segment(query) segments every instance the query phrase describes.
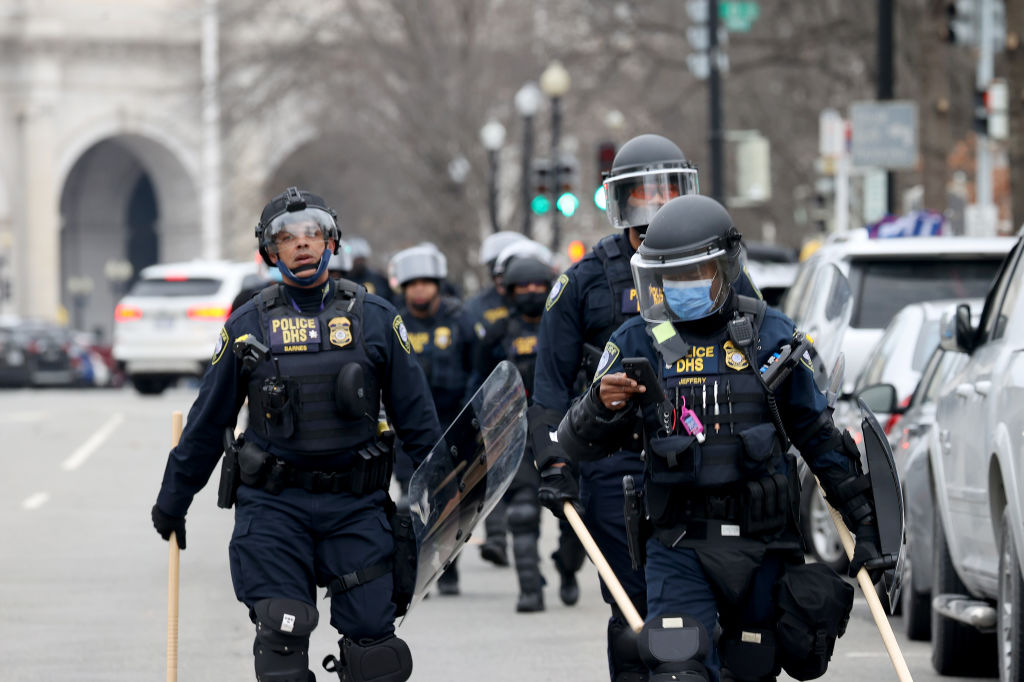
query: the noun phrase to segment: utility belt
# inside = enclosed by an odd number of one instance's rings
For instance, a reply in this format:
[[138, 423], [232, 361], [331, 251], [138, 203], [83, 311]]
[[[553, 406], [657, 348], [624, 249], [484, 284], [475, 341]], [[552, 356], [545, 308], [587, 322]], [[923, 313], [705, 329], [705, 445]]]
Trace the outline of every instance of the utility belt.
[[389, 432], [382, 434], [368, 446], [357, 451], [357, 462], [351, 470], [331, 472], [309, 471], [298, 468], [282, 459], [271, 454], [240, 436], [237, 440], [231, 438], [231, 430], [225, 432], [225, 451], [218, 494], [218, 507], [231, 508], [236, 500], [238, 486], [243, 485], [261, 489], [277, 496], [284, 488], [300, 488], [312, 493], [350, 493], [359, 497], [389, 487], [393, 465], [393, 437]]
[[655, 537], [671, 546], [683, 537], [694, 540], [715, 539], [732, 535], [749, 538], [764, 538], [776, 535], [784, 530], [792, 516], [792, 506], [795, 500], [791, 490], [789, 476], [779, 473], [755, 480], [737, 483], [728, 488], [709, 491], [694, 489], [673, 491], [674, 502], [671, 518], [667, 523], [658, 523], [654, 531]]

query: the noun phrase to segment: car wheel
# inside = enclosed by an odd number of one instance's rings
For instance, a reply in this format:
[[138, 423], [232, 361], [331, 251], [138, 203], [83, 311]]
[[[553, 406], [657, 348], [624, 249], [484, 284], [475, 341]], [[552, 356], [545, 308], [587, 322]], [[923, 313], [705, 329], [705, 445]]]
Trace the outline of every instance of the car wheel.
[[804, 485], [801, 494], [801, 521], [803, 534], [808, 544], [811, 554], [817, 562], [825, 564], [840, 574], [845, 574], [849, 561], [841, 542], [830, 513], [814, 479], [810, 478], [808, 483]]
[[1003, 512], [1000, 542], [998, 608], [997, 623], [999, 672], [1001, 680], [1006, 681], [1020, 680], [1024, 670], [1021, 659], [1024, 652], [1024, 606], [1021, 601], [1024, 589], [1019, 558], [1010, 524], [1011, 518], [1008, 509]]
[[162, 378], [144, 377], [132, 377], [131, 380], [134, 387], [140, 394], [147, 395], [160, 395], [170, 384], [170, 380]]
[[[931, 655], [933, 668], [941, 675], [976, 676], [995, 676], [997, 657], [995, 634], [984, 634], [969, 625], [944, 617], [933, 609], [931, 613], [932, 646]], [[966, 588], [955, 571], [949, 553], [939, 512], [936, 507], [933, 525], [933, 579], [932, 594], [967, 594]]]
[[931, 637], [931, 586], [922, 586], [918, 584], [920, 580], [915, 575], [912, 561], [907, 560], [905, 564], [904, 585], [901, 599], [906, 635], [911, 641], [928, 641]]

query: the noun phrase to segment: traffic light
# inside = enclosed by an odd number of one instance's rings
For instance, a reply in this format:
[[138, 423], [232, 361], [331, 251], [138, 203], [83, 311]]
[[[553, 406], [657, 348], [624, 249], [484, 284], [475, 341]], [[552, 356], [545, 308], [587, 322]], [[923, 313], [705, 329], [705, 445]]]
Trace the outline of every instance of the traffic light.
[[977, 0], [949, 0], [946, 4], [946, 15], [947, 21], [945, 35], [947, 42], [962, 45], [972, 45], [978, 42], [977, 15]]
[[545, 158], [538, 158], [531, 161], [530, 178], [532, 190], [534, 195], [530, 205], [532, 212], [537, 215], [546, 214], [551, 208], [551, 202], [549, 195], [552, 191], [552, 165], [550, 160]]
[[586, 248], [584, 243], [580, 240], [574, 240], [569, 243], [567, 252], [570, 262], [573, 263], [579, 262], [586, 254]]
[[558, 160], [555, 194], [557, 198], [555, 204], [560, 213], [566, 217], [573, 216], [580, 204], [579, 200], [575, 193], [575, 189], [579, 181], [579, 163], [575, 157], [567, 155], [561, 155]]
[[973, 98], [972, 121], [972, 130], [979, 134], [987, 135], [988, 123], [988, 112], [986, 104], [986, 92], [983, 90], [975, 90]]

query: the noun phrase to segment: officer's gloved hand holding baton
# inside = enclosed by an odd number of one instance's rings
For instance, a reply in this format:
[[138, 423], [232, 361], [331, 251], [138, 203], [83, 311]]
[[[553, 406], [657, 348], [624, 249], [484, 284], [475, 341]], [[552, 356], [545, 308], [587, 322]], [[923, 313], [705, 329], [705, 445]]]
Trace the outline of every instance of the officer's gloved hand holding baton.
[[855, 578], [862, 567], [866, 569], [873, 584], [877, 584], [882, 578], [885, 570], [893, 567], [893, 562], [883, 558], [881, 550], [881, 542], [878, 529], [873, 519], [867, 519], [859, 525], [855, 532], [856, 540], [854, 551], [849, 567], [849, 576]]
[[559, 518], [564, 518], [564, 502], [570, 502], [581, 514], [583, 510], [579, 500], [578, 475], [574, 467], [567, 462], [557, 461], [541, 471], [541, 481], [538, 491], [538, 498], [540, 503], [549, 509]]
[[166, 514], [156, 505], [154, 505], [151, 512], [152, 522], [157, 531], [164, 540], [169, 540], [171, 532], [174, 532], [176, 537], [179, 548], [183, 550], [186, 549], [185, 518], [173, 516]]

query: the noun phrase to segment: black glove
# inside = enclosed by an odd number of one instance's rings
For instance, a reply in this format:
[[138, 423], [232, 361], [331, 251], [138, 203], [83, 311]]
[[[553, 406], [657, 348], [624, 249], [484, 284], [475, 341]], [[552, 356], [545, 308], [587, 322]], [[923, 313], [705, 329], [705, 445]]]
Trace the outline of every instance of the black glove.
[[154, 526], [162, 538], [169, 541], [171, 532], [175, 533], [178, 545], [181, 550], [186, 549], [185, 518], [168, 515], [161, 511], [157, 505], [153, 505], [151, 515]]
[[538, 498], [540, 503], [552, 511], [556, 517], [563, 518], [564, 514], [563, 508], [566, 501], [570, 501], [577, 510], [582, 513], [582, 508], [579, 502], [579, 488], [577, 476], [573, 467], [561, 462], [548, 467], [541, 472], [541, 481], [538, 491]]
[[848, 574], [855, 578], [861, 567], [867, 570], [872, 583], [878, 583], [881, 579], [885, 569], [891, 567], [891, 562], [885, 560], [882, 555], [878, 529], [874, 522], [863, 523], [858, 526], [854, 554], [851, 560]]

